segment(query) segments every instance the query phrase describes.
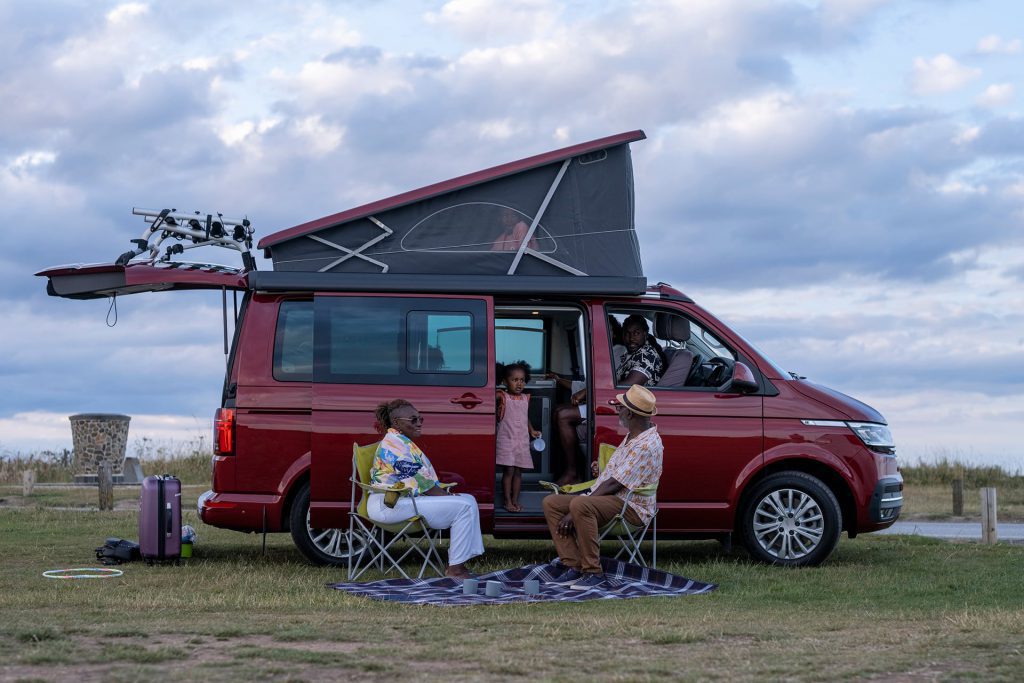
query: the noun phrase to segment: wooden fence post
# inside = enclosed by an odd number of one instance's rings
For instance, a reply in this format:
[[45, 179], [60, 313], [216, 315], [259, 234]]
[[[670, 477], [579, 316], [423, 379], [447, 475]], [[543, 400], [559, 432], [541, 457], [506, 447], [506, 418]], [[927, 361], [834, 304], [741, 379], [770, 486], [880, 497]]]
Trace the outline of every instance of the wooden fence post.
[[963, 485], [963, 479], [957, 478], [952, 480], [952, 494], [953, 516], [963, 516], [963, 494], [964, 490]]
[[26, 497], [32, 495], [36, 479], [36, 474], [35, 470], [23, 470], [23, 496]]
[[99, 506], [99, 510], [113, 510], [113, 472], [111, 463], [107, 462], [101, 462], [98, 468]]
[[998, 541], [997, 528], [996, 497], [996, 488], [985, 487], [980, 489], [981, 495], [981, 512], [982, 534], [982, 542], [988, 544], [994, 544]]

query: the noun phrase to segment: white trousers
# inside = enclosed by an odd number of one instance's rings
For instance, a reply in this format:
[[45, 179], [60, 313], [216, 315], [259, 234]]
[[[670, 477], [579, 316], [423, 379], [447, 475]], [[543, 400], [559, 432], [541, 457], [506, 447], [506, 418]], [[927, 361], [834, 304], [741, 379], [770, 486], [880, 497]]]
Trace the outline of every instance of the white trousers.
[[413, 516], [417, 510], [429, 527], [435, 529], [450, 529], [449, 565], [460, 564], [484, 552], [477, 501], [471, 494], [462, 494], [439, 496], [417, 496], [415, 511], [411, 497], [401, 497], [394, 508], [385, 507], [383, 494], [375, 493], [369, 496], [367, 503], [367, 513], [372, 520], [384, 523], [392, 523], [399, 522]]

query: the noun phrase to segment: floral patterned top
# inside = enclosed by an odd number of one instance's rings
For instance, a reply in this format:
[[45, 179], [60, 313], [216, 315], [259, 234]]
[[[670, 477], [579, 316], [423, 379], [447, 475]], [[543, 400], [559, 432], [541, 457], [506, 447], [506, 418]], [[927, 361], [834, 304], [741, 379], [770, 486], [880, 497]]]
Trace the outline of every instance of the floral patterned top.
[[617, 382], [622, 383], [629, 374], [635, 370], [640, 372], [648, 378], [644, 386], [656, 386], [664, 373], [664, 365], [660, 356], [655, 348], [650, 343], [646, 343], [633, 352], [625, 351], [619, 361], [617, 373]]
[[400, 483], [413, 491], [413, 495], [419, 495], [440, 484], [435, 471], [427, 457], [413, 441], [394, 428], [390, 428], [378, 446], [370, 474], [371, 485], [395, 486]]
[[[644, 486], [657, 484], [662, 474], [663, 458], [663, 444], [656, 426], [652, 426], [631, 440], [626, 436], [609, 460], [604, 470], [590, 489], [595, 491], [606, 479], [613, 478], [625, 488], [614, 495], [624, 500], [627, 492]], [[652, 518], [656, 509], [656, 500], [654, 496], [633, 496], [628, 504], [640, 517], [644, 524]]]

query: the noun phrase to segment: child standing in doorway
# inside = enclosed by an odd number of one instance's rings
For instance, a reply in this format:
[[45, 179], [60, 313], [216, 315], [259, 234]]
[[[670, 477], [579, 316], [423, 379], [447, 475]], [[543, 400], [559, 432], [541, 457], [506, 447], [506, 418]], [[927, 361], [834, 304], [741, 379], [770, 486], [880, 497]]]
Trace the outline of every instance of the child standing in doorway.
[[530, 365], [521, 360], [503, 367], [504, 382], [508, 390], [497, 390], [497, 402], [496, 463], [504, 468], [502, 480], [504, 507], [509, 512], [522, 512], [519, 502], [522, 469], [532, 469], [533, 461], [530, 451], [530, 439], [540, 437], [541, 433], [529, 423], [528, 412], [530, 396], [524, 392], [526, 384], [530, 381]]

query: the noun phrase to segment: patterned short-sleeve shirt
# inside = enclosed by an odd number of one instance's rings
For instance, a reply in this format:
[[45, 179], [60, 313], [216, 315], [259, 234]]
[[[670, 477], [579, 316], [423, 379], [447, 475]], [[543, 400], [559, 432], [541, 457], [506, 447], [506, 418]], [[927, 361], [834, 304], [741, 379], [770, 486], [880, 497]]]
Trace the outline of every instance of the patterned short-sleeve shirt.
[[632, 352], [627, 351], [622, 354], [618, 365], [617, 382], [622, 383], [629, 374], [635, 370], [644, 374], [647, 378], [644, 386], [656, 386], [664, 373], [664, 365], [660, 356], [655, 348], [650, 343], [646, 343]]
[[413, 490], [413, 495], [419, 495], [439, 484], [435, 470], [427, 457], [413, 441], [394, 428], [390, 428], [378, 446], [370, 474], [371, 484], [394, 486], [401, 482], [405, 487]]
[[[590, 489], [595, 490], [607, 479], [612, 478], [625, 488], [614, 495], [626, 499], [626, 492], [645, 486], [657, 484], [662, 473], [664, 447], [656, 426], [652, 426], [631, 440], [626, 436], [609, 460], [604, 470]], [[652, 518], [656, 510], [656, 497], [634, 496], [629, 501], [629, 505], [645, 523]]]

